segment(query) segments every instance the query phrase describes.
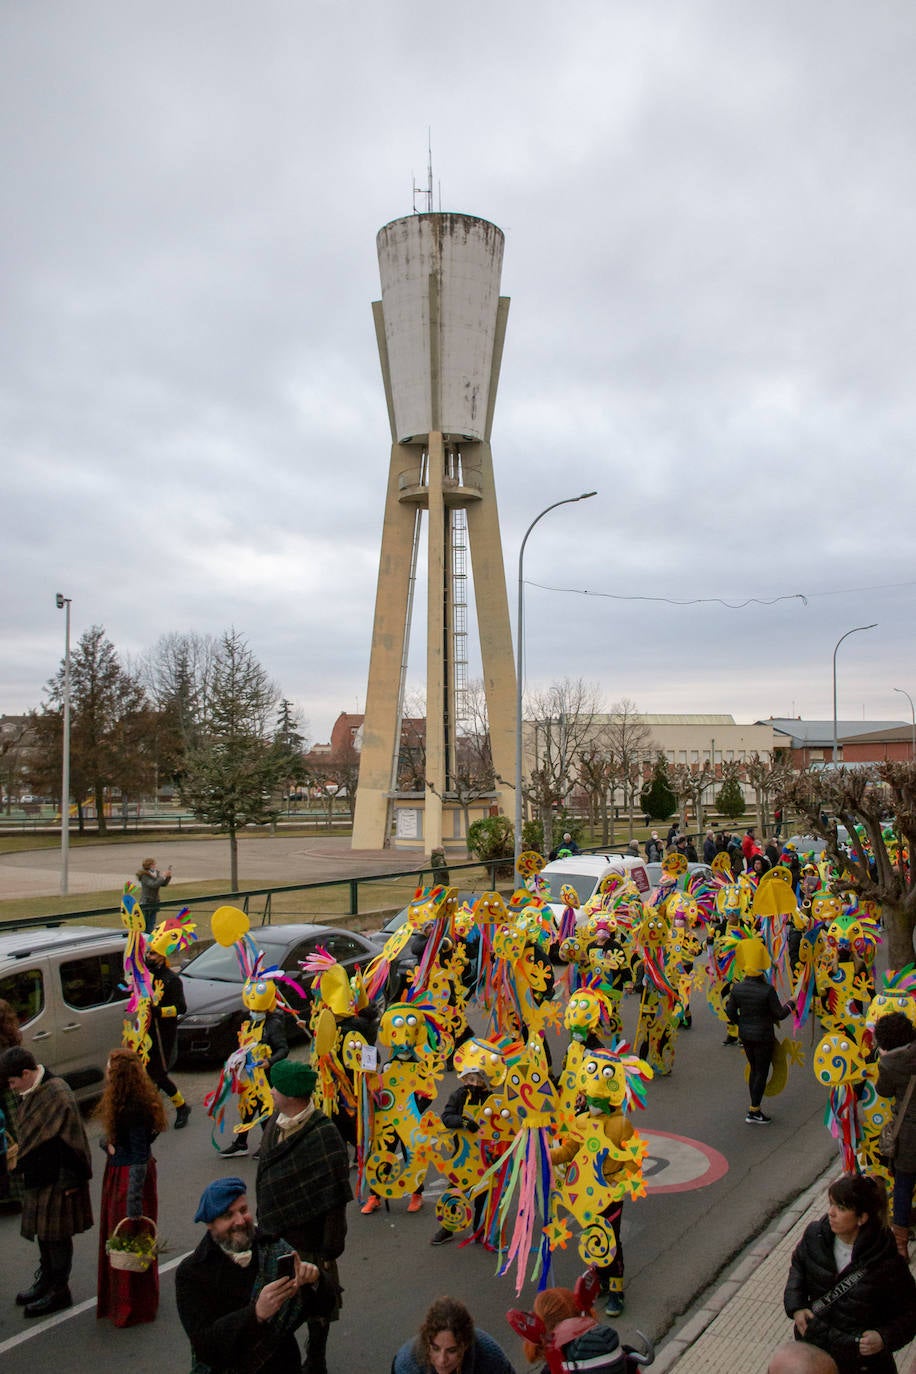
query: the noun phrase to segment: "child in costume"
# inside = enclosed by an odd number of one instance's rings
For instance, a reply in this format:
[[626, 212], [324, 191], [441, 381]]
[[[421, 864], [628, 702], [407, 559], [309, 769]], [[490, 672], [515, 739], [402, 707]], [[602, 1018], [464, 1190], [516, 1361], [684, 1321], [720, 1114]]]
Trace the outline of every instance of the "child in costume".
[[[227, 1105], [232, 1095], [236, 1096], [239, 1120], [233, 1131], [234, 1141], [220, 1153], [224, 1155], [245, 1154], [248, 1149], [248, 1134], [254, 1126], [267, 1120], [274, 1108], [266, 1066], [283, 1057], [264, 1038], [269, 1014], [279, 1010], [298, 1019], [297, 1011], [280, 992], [277, 984], [286, 984], [303, 998], [303, 989], [279, 968], [265, 966], [264, 955], [249, 934], [249, 917], [238, 908], [223, 905], [211, 917], [211, 929], [216, 941], [225, 948], [234, 947], [243, 976], [242, 1001], [247, 1014], [238, 1032], [238, 1046], [223, 1066], [216, 1088], [204, 1098], [204, 1106], [214, 1122], [214, 1132], [222, 1135], [225, 1129]], [[211, 1131], [211, 1142], [218, 1151], [219, 1145]]]
[[578, 1084], [586, 1105], [564, 1138], [549, 1150], [552, 1165], [566, 1165], [565, 1176], [557, 1189], [557, 1203], [572, 1215], [580, 1229], [579, 1253], [586, 1262], [596, 1263], [607, 1314], [615, 1317], [623, 1311], [624, 1261], [621, 1239], [623, 1198], [645, 1196], [642, 1167], [647, 1144], [636, 1132], [630, 1119], [631, 1109], [645, 1106], [645, 1085], [654, 1075], [649, 1064], [627, 1053], [628, 1046], [622, 1044], [615, 1050], [597, 1050], [584, 1054]]

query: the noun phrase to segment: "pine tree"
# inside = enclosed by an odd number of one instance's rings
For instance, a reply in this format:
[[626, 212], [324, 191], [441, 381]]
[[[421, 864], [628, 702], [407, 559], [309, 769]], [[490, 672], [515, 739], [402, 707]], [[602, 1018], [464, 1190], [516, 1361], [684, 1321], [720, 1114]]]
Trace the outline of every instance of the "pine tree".
[[230, 882], [233, 890], [238, 891], [238, 831], [250, 824], [267, 824], [278, 816], [276, 793], [290, 760], [271, 737], [270, 722], [278, 692], [240, 634], [233, 629], [224, 634], [215, 658], [201, 742], [188, 752], [179, 791], [183, 801], [199, 817], [230, 837]]
[[677, 799], [669, 780], [667, 759], [660, 751], [654, 764], [651, 780], [642, 790], [640, 798], [644, 812], [653, 820], [666, 820], [677, 810]]
[[719, 813], [731, 820], [744, 814], [746, 803], [741, 785], [735, 775], [727, 778], [716, 797], [716, 806]]

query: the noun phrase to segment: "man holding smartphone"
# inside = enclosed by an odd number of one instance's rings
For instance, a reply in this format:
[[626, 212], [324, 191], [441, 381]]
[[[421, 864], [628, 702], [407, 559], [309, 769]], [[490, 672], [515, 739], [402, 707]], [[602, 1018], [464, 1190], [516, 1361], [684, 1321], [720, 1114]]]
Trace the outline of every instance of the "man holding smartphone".
[[206, 1223], [207, 1232], [197, 1249], [180, 1264], [176, 1273], [176, 1299], [181, 1322], [190, 1340], [195, 1359], [214, 1373], [257, 1370], [259, 1374], [299, 1374], [301, 1357], [294, 1331], [306, 1321], [322, 1317], [333, 1308], [336, 1296], [333, 1286], [317, 1266], [302, 1261], [285, 1241], [259, 1232], [249, 1209], [245, 1182], [236, 1176], [213, 1181], [202, 1194], [194, 1221]]

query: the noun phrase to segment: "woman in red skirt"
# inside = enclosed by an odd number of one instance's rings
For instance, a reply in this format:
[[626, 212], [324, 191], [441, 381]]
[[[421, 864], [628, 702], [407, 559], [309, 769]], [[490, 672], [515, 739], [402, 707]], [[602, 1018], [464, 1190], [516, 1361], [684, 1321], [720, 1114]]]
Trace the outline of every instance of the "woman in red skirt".
[[[102, 1144], [107, 1156], [102, 1192], [99, 1243], [97, 1318], [109, 1317], [115, 1326], [122, 1327], [154, 1320], [159, 1306], [159, 1272], [155, 1261], [142, 1273], [113, 1268], [106, 1253], [106, 1242], [123, 1219], [145, 1217], [156, 1223], [158, 1212], [156, 1163], [150, 1151], [155, 1137], [168, 1126], [157, 1088], [147, 1076], [142, 1060], [134, 1051], [119, 1048], [109, 1054], [105, 1091], [96, 1113], [101, 1119], [104, 1131]], [[120, 1235], [137, 1231], [137, 1226], [123, 1226]]]

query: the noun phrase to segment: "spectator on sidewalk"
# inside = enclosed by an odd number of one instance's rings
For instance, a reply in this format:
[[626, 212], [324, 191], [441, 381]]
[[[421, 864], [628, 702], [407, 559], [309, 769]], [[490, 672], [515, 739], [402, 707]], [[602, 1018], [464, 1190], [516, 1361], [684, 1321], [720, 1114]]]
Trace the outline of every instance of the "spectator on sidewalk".
[[154, 929], [160, 904], [160, 889], [171, 882], [172, 872], [171, 867], [163, 873], [157, 869], [155, 859], [150, 857], [143, 860], [140, 869], [135, 873], [141, 889], [140, 907], [145, 919], [145, 931], [148, 936]]
[[657, 830], [653, 830], [649, 839], [646, 843], [646, 858], [648, 863], [658, 862], [662, 861], [664, 850]]
[[914, 1188], [916, 1184], [916, 1084], [910, 1085], [916, 1074], [916, 1031], [905, 1014], [895, 1011], [879, 1018], [874, 1029], [879, 1058], [879, 1069], [876, 1088], [879, 1095], [895, 1098], [895, 1120], [899, 1125], [892, 1167], [894, 1176], [892, 1218], [892, 1229], [899, 1252], [907, 1260], [909, 1228]]
[[713, 831], [708, 831], [705, 836], [703, 848], [703, 862], [707, 864], [711, 865], [718, 851], [715, 837]]
[[828, 1352], [837, 1363], [839, 1374], [895, 1374], [896, 1366], [892, 1352], [906, 1345], [916, 1334], [916, 1284], [886, 1225], [886, 1193], [882, 1183], [868, 1175], [845, 1175], [829, 1186], [827, 1215], [809, 1224], [794, 1252], [784, 1296], [785, 1311], [795, 1324], [796, 1337]]

